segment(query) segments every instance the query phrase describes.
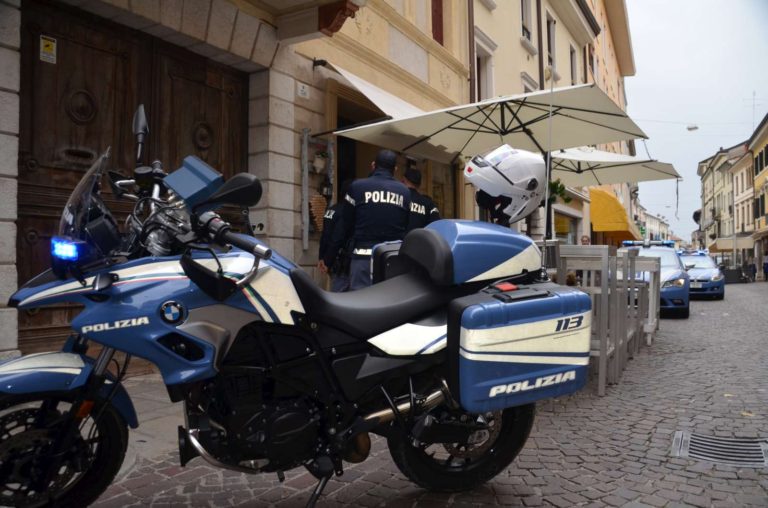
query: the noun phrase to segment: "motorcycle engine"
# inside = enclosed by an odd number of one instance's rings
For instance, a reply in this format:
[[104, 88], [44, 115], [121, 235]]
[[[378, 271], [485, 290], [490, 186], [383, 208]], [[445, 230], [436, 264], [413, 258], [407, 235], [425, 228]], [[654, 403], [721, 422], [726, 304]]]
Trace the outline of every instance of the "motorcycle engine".
[[245, 461], [261, 462], [263, 471], [285, 470], [298, 466], [315, 455], [315, 450], [320, 443], [319, 436], [320, 413], [317, 407], [307, 398], [300, 397], [281, 400], [262, 400], [263, 385], [271, 381], [264, 379], [261, 369], [240, 368], [223, 371], [208, 387], [207, 391], [210, 396], [209, 414], [212, 421], [211, 430], [204, 438], [206, 448], [221, 460], [230, 463], [238, 464]]

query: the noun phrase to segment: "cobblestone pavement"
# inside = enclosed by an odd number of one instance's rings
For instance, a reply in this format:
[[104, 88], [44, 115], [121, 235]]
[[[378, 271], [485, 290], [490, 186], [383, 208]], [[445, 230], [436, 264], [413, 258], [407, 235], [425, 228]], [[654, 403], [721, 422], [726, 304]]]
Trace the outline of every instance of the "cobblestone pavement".
[[[578, 395], [540, 403], [535, 428], [523, 451], [513, 465], [480, 489], [460, 494], [433, 494], [408, 482], [393, 464], [382, 440], [375, 441], [372, 456], [364, 463], [350, 466], [344, 475], [330, 482], [320, 506], [484, 506], [489, 505], [564, 506], [768, 506], [768, 468], [748, 469], [669, 457], [673, 435], [677, 429], [724, 437], [768, 438], [768, 384], [765, 377], [768, 364], [768, 315], [765, 311], [768, 283], [728, 286], [725, 301], [694, 301], [690, 320], [663, 320], [656, 343], [631, 360], [619, 385], [611, 386], [606, 397], [597, 397], [594, 380]], [[133, 468], [103, 495], [97, 506], [304, 506], [315, 481], [305, 470], [289, 473], [281, 486], [274, 475], [249, 476], [208, 467], [198, 458], [186, 468], [180, 468], [171, 442], [164, 453], [139, 455]]]

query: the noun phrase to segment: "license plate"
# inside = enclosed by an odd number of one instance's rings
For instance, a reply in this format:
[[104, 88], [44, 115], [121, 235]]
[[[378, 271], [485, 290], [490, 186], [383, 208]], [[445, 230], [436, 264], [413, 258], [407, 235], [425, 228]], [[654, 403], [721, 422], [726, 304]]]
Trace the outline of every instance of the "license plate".
[[703, 286], [701, 282], [691, 282], [690, 287], [695, 289], [699, 289]]

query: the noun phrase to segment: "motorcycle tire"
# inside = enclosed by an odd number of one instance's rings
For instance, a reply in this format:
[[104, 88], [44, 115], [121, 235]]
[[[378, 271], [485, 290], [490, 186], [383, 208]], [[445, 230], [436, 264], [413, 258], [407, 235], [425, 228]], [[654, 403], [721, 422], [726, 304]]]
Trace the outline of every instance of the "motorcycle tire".
[[[45, 447], [50, 444], [50, 430], [39, 427], [38, 418], [46, 422], [61, 418], [74, 399], [73, 392], [49, 392], [28, 394], [0, 396], [0, 505], [29, 507], [50, 506], [73, 508], [91, 505], [108, 487], [121, 467], [128, 445], [128, 431], [125, 421], [109, 402], [97, 401], [81, 429], [80, 451], [84, 445], [91, 452], [83, 464], [84, 456], [67, 459], [42, 494], [32, 489], [29, 471], [37, 464], [45, 464]], [[50, 405], [47, 409], [48, 416], [41, 413], [46, 402]]]
[[[518, 455], [528, 438], [535, 416], [535, 403], [523, 406], [508, 408], [499, 413], [501, 417], [501, 428], [495, 432], [495, 441], [483, 444], [481, 454], [472, 460], [464, 457], [464, 464], [457, 465], [453, 463], [451, 453], [444, 463], [421, 446], [415, 446], [411, 439], [399, 432], [392, 433], [388, 439], [388, 447], [393, 460], [400, 471], [411, 481], [428, 490], [443, 492], [457, 492], [471, 490], [493, 478], [508, 466]], [[453, 450], [454, 446], [433, 445]]]

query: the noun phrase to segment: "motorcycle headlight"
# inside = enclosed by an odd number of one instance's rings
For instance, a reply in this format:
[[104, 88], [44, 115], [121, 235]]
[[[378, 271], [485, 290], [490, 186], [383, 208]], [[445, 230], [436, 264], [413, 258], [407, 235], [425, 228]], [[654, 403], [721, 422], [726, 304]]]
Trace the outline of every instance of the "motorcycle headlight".
[[711, 278], [711, 281], [716, 282], [721, 280], [725, 277], [724, 276], [722, 273], [718, 273]]
[[684, 287], [685, 283], [685, 279], [683, 278], [677, 278], [679, 279], [674, 279], [666, 281], [664, 283], [662, 287], [664, 288], [673, 287]]

